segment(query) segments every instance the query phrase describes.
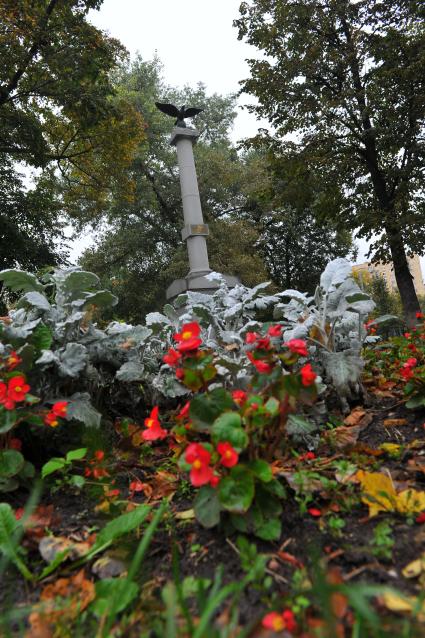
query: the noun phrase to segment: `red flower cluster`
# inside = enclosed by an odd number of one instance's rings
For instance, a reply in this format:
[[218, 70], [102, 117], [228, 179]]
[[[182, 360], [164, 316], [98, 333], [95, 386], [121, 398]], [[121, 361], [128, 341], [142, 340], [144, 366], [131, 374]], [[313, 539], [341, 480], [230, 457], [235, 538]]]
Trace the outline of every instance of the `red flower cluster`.
[[211, 453], [199, 443], [191, 443], [186, 450], [185, 457], [186, 462], [192, 466], [190, 472], [190, 480], [193, 486], [198, 487], [210, 483], [214, 477], [214, 473], [213, 469], [210, 465], [211, 457]]
[[56, 402], [52, 407], [49, 413], [45, 416], [44, 420], [45, 424], [51, 427], [57, 427], [59, 424], [58, 418], [60, 417], [62, 418], [66, 416], [68, 407], [68, 402], [64, 401]]
[[316, 458], [316, 456], [314, 452], [308, 451], [310, 452], [303, 453], [305, 454], [299, 456], [297, 460], [300, 462], [303, 461], [315, 460]]
[[284, 344], [291, 352], [299, 355], [304, 357], [308, 356], [307, 346], [305, 341], [301, 339], [292, 339], [290, 340]]
[[17, 402], [23, 402], [26, 398], [26, 394], [30, 391], [30, 387], [26, 382], [24, 375], [20, 375], [11, 378], [8, 383], [0, 382], [0, 403], [3, 404], [6, 410], [13, 410]]
[[182, 356], [180, 353], [172, 348], [170, 348], [168, 352], [163, 358], [164, 363], [165, 363], [171, 367], [174, 367], [178, 365], [180, 360], [181, 360]]
[[12, 351], [8, 357], [6, 362], [8, 367], [8, 370], [11, 371], [15, 368], [22, 362], [22, 358], [14, 351]]
[[[209, 484], [213, 487], [217, 486], [221, 478], [214, 473], [214, 468], [210, 466], [211, 460], [211, 453], [199, 443], [191, 443], [187, 448], [185, 454], [185, 461], [191, 465], [190, 476], [190, 480], [193, 486], [198, 487]], [[220, 456], [219, 463], [225, 467], [230, 468], [236, 465], [239, 459], [239, 455], [229, 442], [220, 442], [217, 446], [217, 451]]]
[[419, 319], [424, 319], [425, 317], [424, 313], [420, 312], [416, 312], [416, 318]]
[[231, 445], [230, 443], [226, 442], [220, 442], [217, 446], [217, 452], [221, 455], [220, 463], [224, 466], [228, 468], [232, 467], [238, 463], [239, 458], [238, 454]]
[[92, 467], [86, 467], [83, 475], [87, 478], [93, 476], [94, 479], [98, 479], [103, 478], [109, 476], [108, 472], [102, 463], [104, 459], [104, 450], [96, 450], [94, 453], [94, 457], [89, 462]]
[[240, 406], [244, 404], [246, 402], [247, 398], [247, 393], [241, 390], [234, 390], [232, 393], [232, 397], [234, 402], [238, 405]]
[[305, 387], [312, 385], [317, 377], [316, 373], [314, 372], [310, 363], [308, 363], [302, 367], [300, 372], [301, 374], [301, 379], [302, 385], [307, 386]]
[[255, 367], [257, 371], [258, 372], [262, 374], [270, 374], [273, 368], [273, 366], [265, 361], [261, 359], [255, 359], [253, 353], [251, 352], [247, 352], [247, 356], [250, 361]]
[[290, 632], [295, 630], [297, 625], [294, 614], [290, 609], [284, 611], [281, 613], [275, 612], [271, 612], [264, 616], [262, 620], [262, 626], [267, 629], [271, 630], [275, 632], [279, 632], [284, 630], [288, 630]]
[[160, 424], [158, 417], [159, 408], [156, 405], [152, 410], [150, 416], [144, 420], [144, 424], [147, 429], [142, 432], [142, 438], [146, 441], [152, 441], [165, 438], [168, 434], [167, 430], [163, 429]]
[[181, 332], [174, 335], [174, 340], [178, 342], [177, 349], [179, 353], [184, 352], [196, 350], [203, 342], [199, 336], [201, 329], [197, 322], [190, 322], [182, 326]]
[[415, 358], [409, 358], [403, 365], [400, 371], [401, 376], [406, 380], [412, 378], [413, 374], [413, 369], [417, 364], [417, 359]]
[[271, 326], [269, 327], [268, 331], [268, 335], [272, 337], [280, 337], [282, 333], [282, 326], [278, 324], [277, 325]]

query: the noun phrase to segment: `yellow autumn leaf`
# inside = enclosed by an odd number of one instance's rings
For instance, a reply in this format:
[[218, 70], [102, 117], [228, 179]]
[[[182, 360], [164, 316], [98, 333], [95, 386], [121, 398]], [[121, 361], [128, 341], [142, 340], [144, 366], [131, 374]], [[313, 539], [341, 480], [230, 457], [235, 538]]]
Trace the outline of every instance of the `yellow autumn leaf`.
[[425, 603], [423, 600], [419, 606], [417, 597], [400, 595], [395, 592], [385, 592], [382, 597], [383, 604], [390, 610], [396, 612], [414, 612], [418, 615], [418, 619], [422, 621], [424, 617], [425, 609]]
[[411, 562], [403, 568], [402, 573], [405, 578], [415, 578], [421, 574], [425, 569], [425, 553], [421, 557]]
[[404, 514], [411, 513], [420, 512], [425, 510], [425, 493], [410, 489], [397, 493], [390, 477], [379, 472], [374, 473], [370, 473], [359, 470], [356, 475], [362, 487], [362, 502], [369, 506], [369, 516], [372, 517], [383, 511], [391, 511]]

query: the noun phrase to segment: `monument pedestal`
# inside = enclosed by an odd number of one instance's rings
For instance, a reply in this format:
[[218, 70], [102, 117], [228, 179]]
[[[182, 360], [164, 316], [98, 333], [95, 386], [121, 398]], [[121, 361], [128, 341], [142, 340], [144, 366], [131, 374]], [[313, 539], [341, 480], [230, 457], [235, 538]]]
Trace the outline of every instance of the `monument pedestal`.
[[[187, 277], [183, 279], [178, 279], [172, 282], [172, 284], [166, 289], [166, 296], [167, 300], [171, 300], [179, 295], [188, 291], [195, 291], [207, 294], [213, 294], [218, 287], [218, 281], [210, 281], [204, 276]], [[223, 275], [229, 287], [233, 287], [240, 283], [239, 279], [235, 276]]]

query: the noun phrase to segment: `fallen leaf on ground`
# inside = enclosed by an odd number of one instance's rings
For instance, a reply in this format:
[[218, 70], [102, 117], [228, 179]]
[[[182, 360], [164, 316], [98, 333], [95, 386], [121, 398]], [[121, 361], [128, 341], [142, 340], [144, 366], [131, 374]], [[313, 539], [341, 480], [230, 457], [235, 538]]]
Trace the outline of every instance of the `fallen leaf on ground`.
[[369, 516], [372, 517], [383, 511], [387, 511], [398, 512], [404, 514], [425, 511], [425, 492], [420, 492], [412, 489], [408, 489], [397, 493], [393, 483], [389, 476], [379, 472], [371, 473], [360, 470], [355, 474], [362, 487], [362, 502], [369, 506]]
[[346, 426], [340, 426], [332, 430], [328, 431], [324, 433], [324, 437], [329, 444], [338, 449], [342, 449], [353, 446], [356, 444], [358, 437], [360, 433], [360, 427], [357, 425], [348, 427]]
[[39, 543], [39, 551], [42, 557], [46, 562], [51, 563], [55, 560], [57, 554], [68, 551], [69, 558], [74, 559], [82, 557], [89, 551], [91, 544], [87, 542], [74, 542], [65, 537], [48, 536], [41, 539]]
[[403, 418], [394, 419], [390, 418], [391, 419], [385, 419], [382, 424], [386, 427], [395, 427], [407, 425], [408, 423], [407, 419]]
[[360, 420], [366, 415], [366, 411], [361, 407], [357, 406], [351, 412], [344, 420], [344, 424], [348, 426], [352, 426], [357, 425]]
[[175, 518], [179, 520], [186, 520], [195, 518], [195, 514], [194, 509], [189, 509], [182, 511], [178, 512], [175, 514]]
[[414, 578], [418, 577], [421, 573], [425, 572], [425, 552], [417, 559], [411, 562], [403, 568], [402, 573], [405, 578]]
[[413, 612], [418, 613], [418, 620], [423, 621], [425, 617], [425, 602], [418, 603], [418, 599], [415, 597], [401, 595], [395, 592], [385, 592], [380, 599], [381, 603], [388, 609], [395, 612]]
[[110, 578], [121, 576], [126, 573], [126, 565], [122, 561], [106, 555], [98, 559], [92, 566], [91, 571], [101, 579]]
[[26, 638], [46, 638], [51, 635], [51, 625], [55, 625], [55, 636], [59, 625], [65, 627], [79, 615], [90, 603], [95, 597], [95, 587], [92, 581], [85, 578], [84, 569], [79, 572], [70, 578], [61, 578], [45, 587], [40, 594], [40, 601], [34, 608], [29, 617], [30, 630], [25, 634]]

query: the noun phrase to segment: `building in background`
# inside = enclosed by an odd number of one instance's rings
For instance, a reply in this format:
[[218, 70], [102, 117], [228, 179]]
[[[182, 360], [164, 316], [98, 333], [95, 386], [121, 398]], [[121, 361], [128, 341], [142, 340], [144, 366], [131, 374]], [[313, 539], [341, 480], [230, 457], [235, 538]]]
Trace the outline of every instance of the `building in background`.
[[[370, 281], [371, 277], [376, 276], [381, 276], [385, 281], [390, 292], [397, 292], [397, 286], [392, 262], [386, 264], [380, 263], [365, 262], [353, 266], [352, 271], [359, 279], [363, 279], [365, 282]], [[408, 258], [409, 266], [413, 279], [414, 284], [417, 295], [421, 296], [425, 296], [425, 288], [419, 256], [415, 254], [413, 257]]]

